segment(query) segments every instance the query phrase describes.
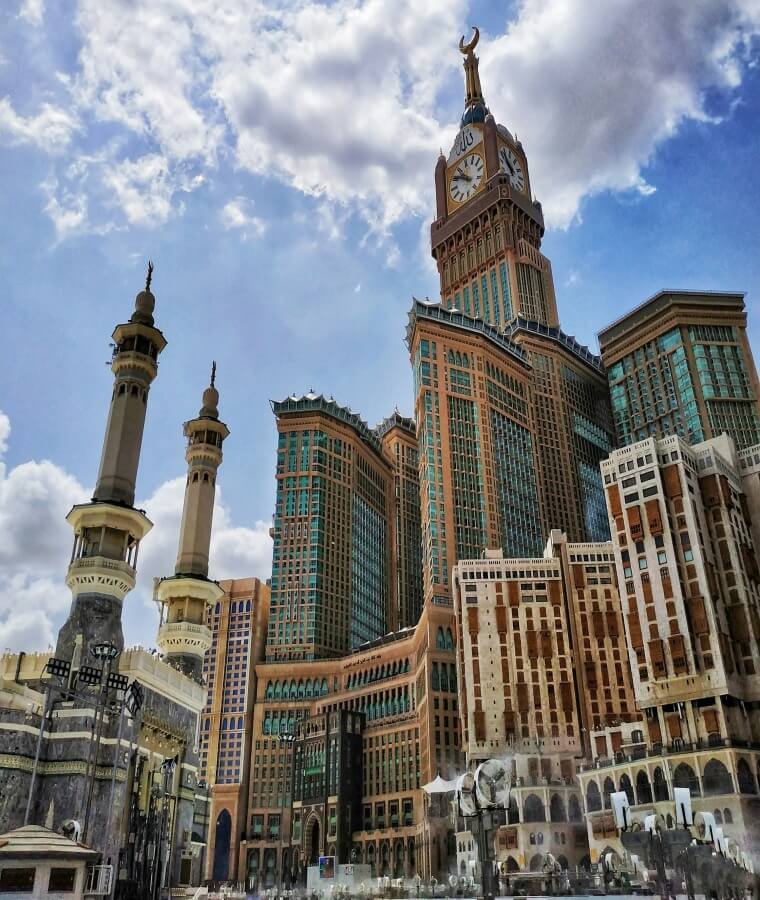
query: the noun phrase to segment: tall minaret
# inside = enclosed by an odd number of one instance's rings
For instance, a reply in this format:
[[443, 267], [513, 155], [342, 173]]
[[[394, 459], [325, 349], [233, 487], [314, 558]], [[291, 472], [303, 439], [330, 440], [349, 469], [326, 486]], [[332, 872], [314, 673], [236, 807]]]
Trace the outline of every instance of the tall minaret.
[[107, 640], [123, 649], [121, 618], [123, 598], [135, 585], [138, 544], [153, 525], [143, 512], [134, 508], [135, 486], [150, 386], [157, 374], [157, 358], [167, 344], [164, 336], [154, 325], [155, 299], [150, 289], [153, 266], [149, 263], [145, 289], [137, 295], [133, 314], [127, 323], [117, 325], [112, 335], [114, 346], [111, 366], [115, 378], [96, 488], [91, 502], [74, 506], [66, 518], [76, 533], [66, 583], [74, 595], [68, 619], [59, 631], [56, 656], [71, 660], [76, 645], [81, 648], [81, 659], [85, 662], [88, 649], [94, 643]]
[[165, 613], [158, 637], [159, 648], [186, 674], [197, 679], [201, 678], [203, 658], [211, 645], [211, 634], [206, 625], [206, 607], [216, 602], [224, 594], [217, 583], [208, 579], [209, 552], [217, 471], [222, 461], [222, 445], [229, 433], [227, 426], [219, 420], [218, 404], [219, 394], [215, 387], [216, 364], [213, 363], [209, 388], [204, 391], [202, 406], [197, 418], [185, 423], [183, 432], [188, 439], [186, 455], [188, 470], [175, 575], [160, 581], [157, 587], [157, 597], [164, 606]]

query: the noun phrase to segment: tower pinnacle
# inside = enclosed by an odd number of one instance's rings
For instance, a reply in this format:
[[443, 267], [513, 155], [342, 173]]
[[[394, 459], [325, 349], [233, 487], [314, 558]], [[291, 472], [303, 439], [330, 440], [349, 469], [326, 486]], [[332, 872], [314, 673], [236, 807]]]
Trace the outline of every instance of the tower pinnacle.
[[483, 122], [488, 112], [483, 95], [479, 75], [479, 60], [474, 54], [474, 50], [478, 43], [480, 34], [477, 26], [473, 26], [474, 34], [471, 40], [465, 44], [464, 36], [460, 37], [459, 50], [465, 57], [463, 65], [465, 70], [465, 112], [462, 119], [462, 125], [472, 122]]
[[222, 461], [222, 445], [229, 433], [227, 426], [219, 420], [219, 393], [215, 386], [216, 363], [212, 364], [210, 385], [204, 390], [202, 404], [198, 417], [185, 423], [183, 432], [188, 439], [186, 455], [188, 468], [175, 575], [160, 581], [157, 594], [166, 611], [166, 618], [159, 631], [159, 646], [189, 676], [200, 678], [203, 657], [211, 645], [211, 638], [205, 623], [206, 607], [217, 600], [222, 592], [216, 583], [208, 579], [209, 554], [217, 470]]
[[137, 556], [140, 541], [152, 526], [142, 511], [133, 508], [149, 388], [157, 373], [157, 358], [167, 344], [164, 336], [154, 325], [155, 298], [149, 289], [153, 264], [149, 264], [146, 288], [137, 295], [133, 314], [128, 322], [116, 326], [112, 336], [114, 346], [111, 367], [115, 377], [97, 481], [92, 502], [74, 506], [66, 518], [76, 534], [66, 581], [74, 598], [69, 615], [58, 636], [57, 655], [70, 660], [76, 646], [81, 646], [82, 660], [95, 642], [110, 641], [120, 650], [123, 645], [121, 618], [122, 601], [135, 584]]

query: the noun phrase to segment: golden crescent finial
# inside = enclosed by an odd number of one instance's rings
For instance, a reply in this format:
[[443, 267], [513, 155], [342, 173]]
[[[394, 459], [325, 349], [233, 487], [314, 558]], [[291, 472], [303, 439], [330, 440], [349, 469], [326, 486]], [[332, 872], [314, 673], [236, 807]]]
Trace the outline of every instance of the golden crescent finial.
[[479, 40], [479, 28], [476, 26], [472, 26], [474, 34], [470, 42], [466, 44], [464, 42], [464, 34], [460, 39], [459, 48], [462, 53], [466, 55], [470, 54], [476, 46]]

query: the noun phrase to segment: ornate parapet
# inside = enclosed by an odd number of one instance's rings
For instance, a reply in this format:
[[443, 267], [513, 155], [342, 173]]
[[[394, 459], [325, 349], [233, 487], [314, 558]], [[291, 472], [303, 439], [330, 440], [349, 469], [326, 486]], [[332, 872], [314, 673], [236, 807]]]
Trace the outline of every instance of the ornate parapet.
[[119, 660], [119, 672], [131, 679], [137, 679], [142, 685], [199, 715], [205, 706], [207, 691], [204, 686], [189, 678], [165, 661], [142, 648], [138, 647], [124, 650]]
[[99, 556], [75, 558], [69, 567], [66, 579], [67, 586], [75, 596], [82, 593], [93, 593], [104, 594], [114, 598], [120, 602], [135, 586], [136, 571], [128, 563]]
[[196, 656], [203, 656], [210, 648], [212, 644], [212, 632], [207, 626], [184, 622], [165, 623], [159, 627], [157, 643], [162, 652], [168, 655], [175, 654], [188, 654]]

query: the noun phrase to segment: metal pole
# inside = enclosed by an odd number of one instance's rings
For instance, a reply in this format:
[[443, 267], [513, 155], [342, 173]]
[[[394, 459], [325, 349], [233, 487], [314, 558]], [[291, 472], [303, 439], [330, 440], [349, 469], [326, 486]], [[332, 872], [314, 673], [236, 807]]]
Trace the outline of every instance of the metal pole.
[[94, 790], [95, 775], [97, 766], [97, 752], [102, 734], [102, 723], [105, 711], [105, 700], [108, 677], [110, 673], [110, 660], [106, 659], [104, 665], [96, 703], [95, 714], [91, 734], [87, 770], [87, 793], [83, 829], [83, 842], [87, 843], [89, 821]]
[[31, 814], [31, 807], [35, 785], [45, 726], [49, 712], [49, 708], [52, 695], [50, 684], [47, 684], [45, 690], [42, 716], [40, 724], [34, 760], [30, 782], [25, 813], [24, 824], [28, 826]]
[[121, 751], [121, 744], [123, 728], [124, 714], [124, 705], [122, 704], [120, 709], [117, 735], [116, 748], [114, 755], [110, 786], [108, 813], [106, 824], [104, 839], [102, 845], [102, 850], [105, 855], [111, 835], [112, 822], [114, 810], [116, 771]]

